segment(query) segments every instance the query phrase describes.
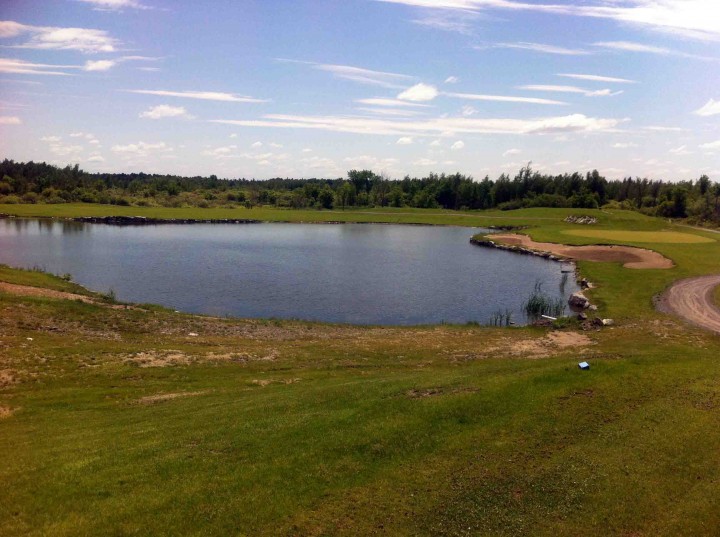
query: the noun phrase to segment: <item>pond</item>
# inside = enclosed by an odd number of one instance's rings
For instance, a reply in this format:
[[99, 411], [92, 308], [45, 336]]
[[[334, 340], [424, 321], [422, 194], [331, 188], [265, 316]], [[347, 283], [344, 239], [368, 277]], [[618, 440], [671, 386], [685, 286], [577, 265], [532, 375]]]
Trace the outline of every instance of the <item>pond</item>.
[[341, 323], [403, 325], [476, 322], [487, 324], [494, 312], [510, 310], [517, 325], [527, 322], [522, 307], [538, 281], [547, 295], [566, 298], [577, 289], [573, 276], [563, 278], [560, 263], [539, 258], [479, 247], [469, 243], [470, 236], [483, 230], [477, 228], [368, 224], [170, 224], [127, 226], [29, 219], [0, 219], [0, 263], [26, 268], [37, 267], [56, 274], [71, 274], [74, 281], [99, 292], [114, 291], [118, 300], [159, 304], [184, 312], [233, 317], [299, 319]]

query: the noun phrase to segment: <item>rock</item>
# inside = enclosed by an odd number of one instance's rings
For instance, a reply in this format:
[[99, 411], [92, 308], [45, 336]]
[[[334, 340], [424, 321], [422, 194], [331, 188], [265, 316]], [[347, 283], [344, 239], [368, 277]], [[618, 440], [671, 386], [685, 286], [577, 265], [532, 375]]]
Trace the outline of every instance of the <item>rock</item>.
[[580, 283], [580, 287], [583, 289], [587, 289], [591, 286], [586, 278], [582, 278], [579, 283]]
[[582, 292], [576, 292], [571, 295], [568, 301], [569, 305], [572, 307], [580, 309], [587, 309], [590, 305], [590, 301], [584, 296]]
[[600, 327], [604, 326], [603, 324], [603, 320], [599, 318], [594, 318], [592, 322], [593, 326]]
[[588, 306], [588, 309], [591, 311], [597, 311], [598, 309], [599, 308], [595, 305], [592, 305], [592, 304]]
[[583, 312], [580, 312], [577, 317], [579, 319], [577, 320], [584, 321], [588, 319], [588, 318], [587, 314]]
[[601, 321], [603, 326], [611, 326], [614, 324], [614, 320], [612, 319], [606, 318], [608, 319], [602, 319]]

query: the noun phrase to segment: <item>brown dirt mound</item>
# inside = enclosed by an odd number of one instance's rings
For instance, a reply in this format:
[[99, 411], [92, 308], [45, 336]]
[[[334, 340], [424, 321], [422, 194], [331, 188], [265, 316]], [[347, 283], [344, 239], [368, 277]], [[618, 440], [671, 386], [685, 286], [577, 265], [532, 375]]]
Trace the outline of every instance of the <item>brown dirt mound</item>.
[[695, 325], [720, 334], [720, 309], [714, 304], [713, 295], [714, 288], [720, 284], [720, 275], [709, 275], [679, 280], [664, 292], [657, 304], [658, 309], [666, 313], [674, 314]]
[[621, 262], [625, 268], [642, 269], [668, 269], [674, 266], [672, 261], [655, 251], [627, 246], [602, 245], [573, 246], [554, 243], [536, 242], [526, 235], [514, 234], [492, 234], [492, 240], [511, 245], [515, 245], [536, 250], [549, 252], [555, 255], [573, 259], [597, 262]]
[[96, 302], [92, 298], [82, 295], [74, 293], [64, 292], [43, 288], [28, 286], [13, 284], [5, 282], [0, 282], [0, 291], [23, 296], [33, 296], [72, 300], [77, 300], [88, 303], [92, 303]]

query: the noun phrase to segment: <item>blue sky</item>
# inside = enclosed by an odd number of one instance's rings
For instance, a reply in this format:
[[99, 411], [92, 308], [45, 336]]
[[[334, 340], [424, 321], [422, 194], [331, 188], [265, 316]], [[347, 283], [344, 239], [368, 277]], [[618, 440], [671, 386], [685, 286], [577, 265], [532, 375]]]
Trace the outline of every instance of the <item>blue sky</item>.
[[720, 181], [720, 3], [716, 0], [354, 0], [171, 1], [164, 0], [6, 0], [0, 4], [0, 157], [65, 164], [78, 163], [87, 171], [137, 171], [230, 177], [340, 177], [352, 168], [369, 168], [392, 177], [459, 171], [479, 178], [514, 172], [531, 160], [534, 168], [549, 174], [596, 168], [609, 177], [636, 176], [670, 180], [698, 178], [702, 173]]

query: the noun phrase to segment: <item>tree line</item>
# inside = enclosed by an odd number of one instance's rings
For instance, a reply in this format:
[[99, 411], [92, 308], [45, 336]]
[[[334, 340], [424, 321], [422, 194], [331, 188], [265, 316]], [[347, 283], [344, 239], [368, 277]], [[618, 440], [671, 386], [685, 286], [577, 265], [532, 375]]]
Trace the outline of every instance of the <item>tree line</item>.
[[720, 183], [713, 183], [705, 174], [696, 180], [674, 182], [626, 177], [621, 180], [608, 180], [596, 170], [590, 172], [552, 175], [533, 170], [530, 163], [512, 177], [504, 173], [494, 180], [486, 177], [478, 181], [464, 174], [430, 174], [421, 178], [406, 176], [401, 179], [392, 179], [369, 170], [350, 170], [343, 179], [307, 179], [275, 178], [266, 180], [244, 179], [221, 179], [214, 175], [190, 177], [139, 173], [88, 173], [75, 166], [59, 167], [44, 163], [14, 161], [6, 159], [0, 165], [0, 203], [64, 203], [77, 202], [145, 206], [249, 207], [265, 205], [292, 208], [410, 207], [458, 210], [497, 209], [506, 210], [529, 207], [556, 207], [597, 208], [609, 203], [653, 215], [720, 222]]

